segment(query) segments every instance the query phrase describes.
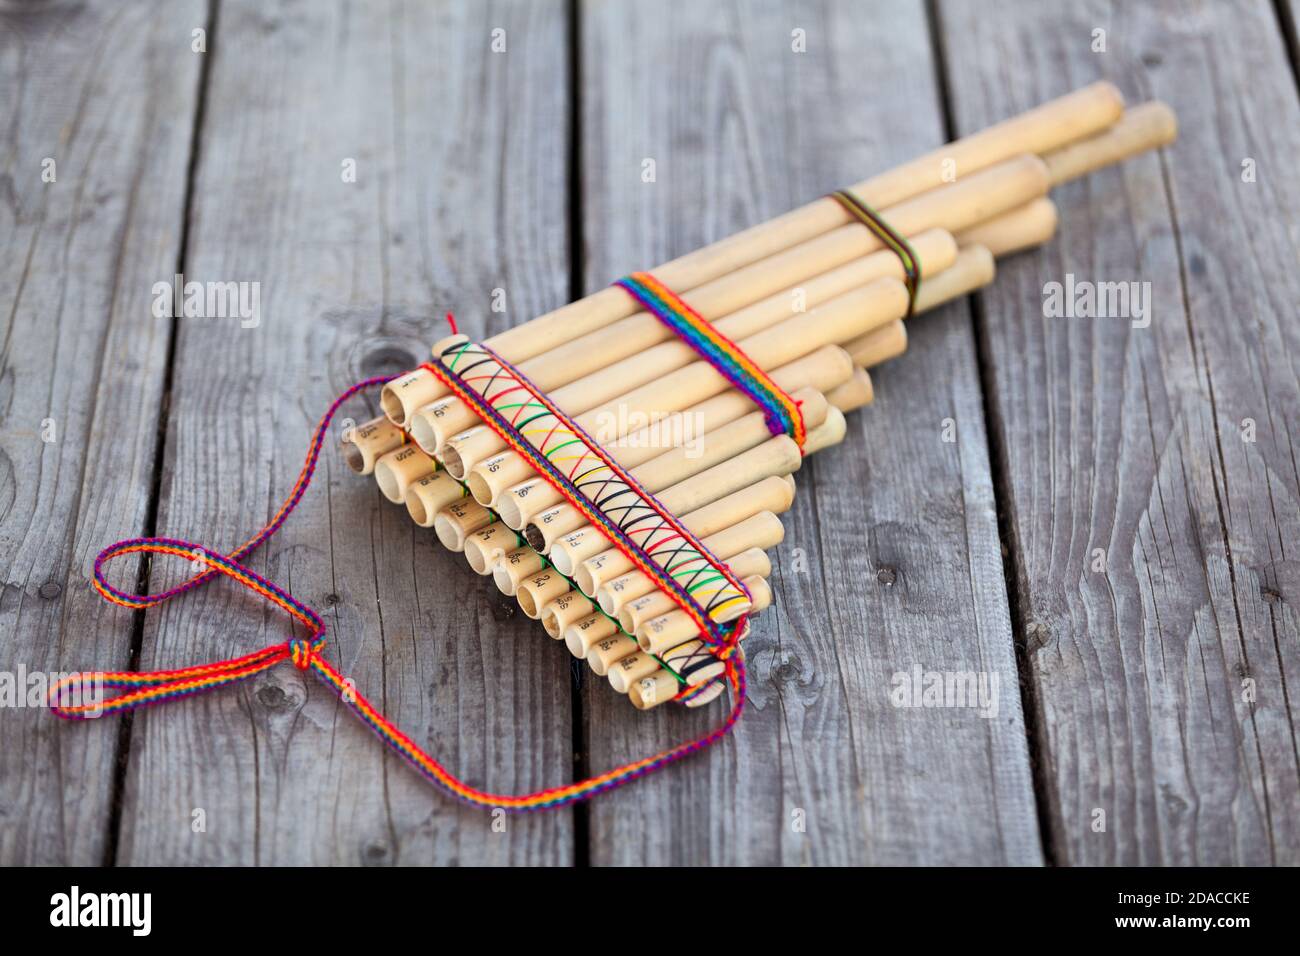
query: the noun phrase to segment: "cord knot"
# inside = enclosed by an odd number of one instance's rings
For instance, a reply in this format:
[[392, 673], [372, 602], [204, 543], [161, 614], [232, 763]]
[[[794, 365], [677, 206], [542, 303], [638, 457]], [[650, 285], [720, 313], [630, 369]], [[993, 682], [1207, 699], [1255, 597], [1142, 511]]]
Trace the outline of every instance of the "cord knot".
[[305, 671], [310, 667], [314, 652], [313, 647], [305, 640], [296, 638], [289, 641], [290, 658], [295, 667]]

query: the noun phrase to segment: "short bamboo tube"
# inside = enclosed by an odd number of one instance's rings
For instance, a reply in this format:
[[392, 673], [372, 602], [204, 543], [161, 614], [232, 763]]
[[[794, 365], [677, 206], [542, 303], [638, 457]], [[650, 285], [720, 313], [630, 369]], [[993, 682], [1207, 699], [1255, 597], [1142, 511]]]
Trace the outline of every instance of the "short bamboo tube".
[[400, 447], [406, 440], [406, 434], [399, 428], [382, 416], [347, 430], [342, 444], [345, 462], [356, 473], [367, 475], [372, 473], [378, 458]]
[[857, 368], [849, 381], [834, 389], [825, 396], [827, 402], [842, 413], [846, 413], [870, 405], [874, 398], [874, 389], [870, 376], [864, 368]]
[[433, 473], [437, 467], [436, 461], [416, 446], [407, 444], [381, 456], [376, 462], [373, 469], [374, 477], [382, 493], [392, 503], [403, 503], [411, 483], [420, 478]]
[[522, 546], [504, 553], [492, 570], [492, 576], [495, 584], [502, 593], [511, 596], [516, 595], [519, 587], [529, 576], [539, 573], [545, 566], [545, 560], [531, 548], [526, 546]]
[[435, 517], [434, 528], [436, 535], [447, 549], [458, 553], [464, 550], [469, 535], [489, 525], [493, 520], [492, 514], [484, 507], [471, 499], [466, 498], [445, 507]]
[[514, 531], [497, 522], [470, 534], [466, 540], [463, 550], [472, 570], [483, 576], [492, 575], [500, 557], [519, 546], [519, 535]]
[[444, 471], [438, 471], [418, 478], [408, 486], [405, 501], [408, 513], [414, 522], [421, 527], [433, 528], [438, 514], [443, 508], [467, 496], [463, 486]]
[[[854, 369], [852, 358], [840, 346], [827, 346], [773, 371], [768, 374], [778, 386], [790, 393], [806, 387], [814, 389], [824, 394], [850, 380]], [[756, 406], [747, 396], [733, 389], [683, 410], [679, 413], [698, 423], [698, 429], [707, 433], [754, 410]], [[632, 467], [672, 448], [672, 443], [665, 445], [656, 440], [657, 425], [652, 424], [606, 447], [615, 450], [619, 461], [626, 467]]]

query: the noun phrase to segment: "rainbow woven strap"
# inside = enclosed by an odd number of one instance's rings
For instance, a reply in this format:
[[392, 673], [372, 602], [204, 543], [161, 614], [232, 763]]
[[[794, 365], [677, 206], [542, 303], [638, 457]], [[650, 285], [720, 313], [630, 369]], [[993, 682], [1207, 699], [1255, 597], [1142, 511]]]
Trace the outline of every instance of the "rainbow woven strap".
[[555, 406], [548, 397], [521, 372], [484, 345], [461, 341], [443, 350], [438, 361], [424, 366], [445, 384], [615, 546], [634, 566], [660, 586], [694, 622], [710, 654], [725, 661], [735, 652], [752, 596], [732, 572], [576, 423]]
[[732, 341], [670, 289], [648, 272], [635, 272], [616, 282], [709, 363], [740, 391], [747, 395], [763, 411], [769, 431], [774, 435], [788, 434], [802, 450], [806, 442], [806, 430], [799, 404], [779, 386]]
[[842, 189], [829, 194], [879, 238], [886, 247], [897, 255], [903, 267], [905, 277], [904, 282], [909, 295], [909, 305], [906, 318], [910, 318], [914, 313], [920, 282], [919, 262], [912, 248], [905, 237], [894, 229], [880, 214], [849, 190]]
[[[227, 556], [187, 541], [163, 538], [137, 538], [118, 542], [101, 552], [94, 563], [93, 585], [105, 599], [129, 609], [148, 609], [223, 575], [252, 590], [287, 612], [306, 633], [237, 658], [171, 670], [74, 673], [52, 686], [48, 701], [54, 714], [67, 719], [88, 719], [191, 696], [220, 687], [248, 680], [287, 660], [303, 672], [311, 671], [382, 740], [427, 779], [469, 805], [520, 812], [561, 807], [619, 787], [710, 746], [729, 733], [743, 712], [746, 690], [743, 655], [735, 652], [727, 658], [725, 675], [733, 696], [732, 711], [718, 728], [698, 738], [582, 781], [524, 794], [501, 794], [475, 789], [459, 779], [376, 710], [352, 682], [323, 659], [326, 625], [317, 612], [242, 564], [241, 560], [273, 535], [297, 505], [311, 482], [331, 420], [344, 401], [366, 388], [382, 385], [392, 379], [386, 377], [363, 380], [342, 393], [323, 416], [310, 442], [306, 460], [292, 489], [272, 520], [241, 546]], [[155, 595], [140, 595], [116, 589], [105, 578], [105, 565], [116, 557], [142, 553], [180, 556], [200, 564], [202, 571], [179, 586]], [[123, 692], [105, 700], [104, 689]]]

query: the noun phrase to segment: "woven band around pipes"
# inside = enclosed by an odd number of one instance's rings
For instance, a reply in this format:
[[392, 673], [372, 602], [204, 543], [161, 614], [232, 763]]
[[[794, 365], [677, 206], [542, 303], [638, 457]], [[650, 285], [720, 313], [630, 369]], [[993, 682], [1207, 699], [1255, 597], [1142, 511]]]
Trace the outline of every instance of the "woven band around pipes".
[[919, 261], [907, 239], [893, 228], [880, 214], [849, 190], [841, 189], [829, 195], [866, 226], [888, 249], [896, 254], [902, 265], [905, 277], [904, 281], [909, 296], [908, 319], [914, 314], [916, 300], [920, 285], [920, 274]]
[[725, 378], [763, 410], [768, 429], [773, 435], [788, 434], [803, 451], [806, 441], [806, 430], [799, 404], [779, 386], [731, 340], [669, 288], [648, 272], [635, 272], [614, 283], [630, 294], [684, 342], [705, 359]]
[[[650, 493], [640, 486], [604, 449], [519, 371], [484, 345], [465, 342], [447, 347], [436, 362], [424, 366], [445, 384], [615, 546], [693, 619], [714, 657], [725, 661], [735, 650], [746, 616], [725, 622], [719, 617], [751, 603], [751, 597], [742, 583]], [[710, 595], [705, 603], [696, 594], [704, 589]]]

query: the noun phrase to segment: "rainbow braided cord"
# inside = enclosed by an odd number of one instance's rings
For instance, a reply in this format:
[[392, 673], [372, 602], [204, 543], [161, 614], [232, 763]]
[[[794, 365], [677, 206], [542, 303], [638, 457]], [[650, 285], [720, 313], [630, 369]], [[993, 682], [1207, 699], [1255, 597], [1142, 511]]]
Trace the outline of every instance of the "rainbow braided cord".
[[[249, 679], [286, 660], [302, 671], [313, 671], [374, 733], [422, 775], [464, 803], [519, 812], [561, 807], [619, 787], [710, 746], [730, 732], [742, 713], [745, 699], [745, 671], [742, 653], [728, 656], [725, 677], [733, 695], [733, 710], [718, 728], [700, 737], [588, 779], [526, 794], [499, 794], [473, 788], [459, 779], [382, 715], [345, 677], [322, 657], [326, 627], [319, 614], [239, 561], [275, 533], [300, 501], [312, 479], [332, 418], [344, 401], [364, 389], [386, 383], [390, 378], [370, 378], [351, 387], [336, 399], [319, 424], [311, 440], [305, 463], [290, 493], [269, 523], [231, 554], [224, 555], [191, 542], [166, 538], [133, 538], [115, 543], [100, 553], [94, 563], [93, 585], [106, 600], [131, 609], [150, 608], [223, 575], [269, 600], [305, 629], [305, 634], [240, 657], [177, 669], [148, 672], [81, 672], [62, 679], [50, 689], [49, 704], [55, 715], [67, 719], [89, 719], [182, 698]], [[115, 558], [138, 553], [180, 556], [199, 563], [204, 570], [180, 585], [155, 595], [137, 595], [114, 588], [105, 578], [105, 565]], [[685, 689], [680, 699], [688, 700], [707, 692], [713, 684]], [[104, 688], [124, 693], [103, 699]]]
[[802, 450], [806, 441], [806, 430], [799, 404], [773, 381], [767, 373], [751, 360], [741, 348], [686, 303], [683, 299], [648, 272], [635, 272], [615, 282], [630, 294], [762, 410], [769, 430], [773, 435], [788, 434]]

